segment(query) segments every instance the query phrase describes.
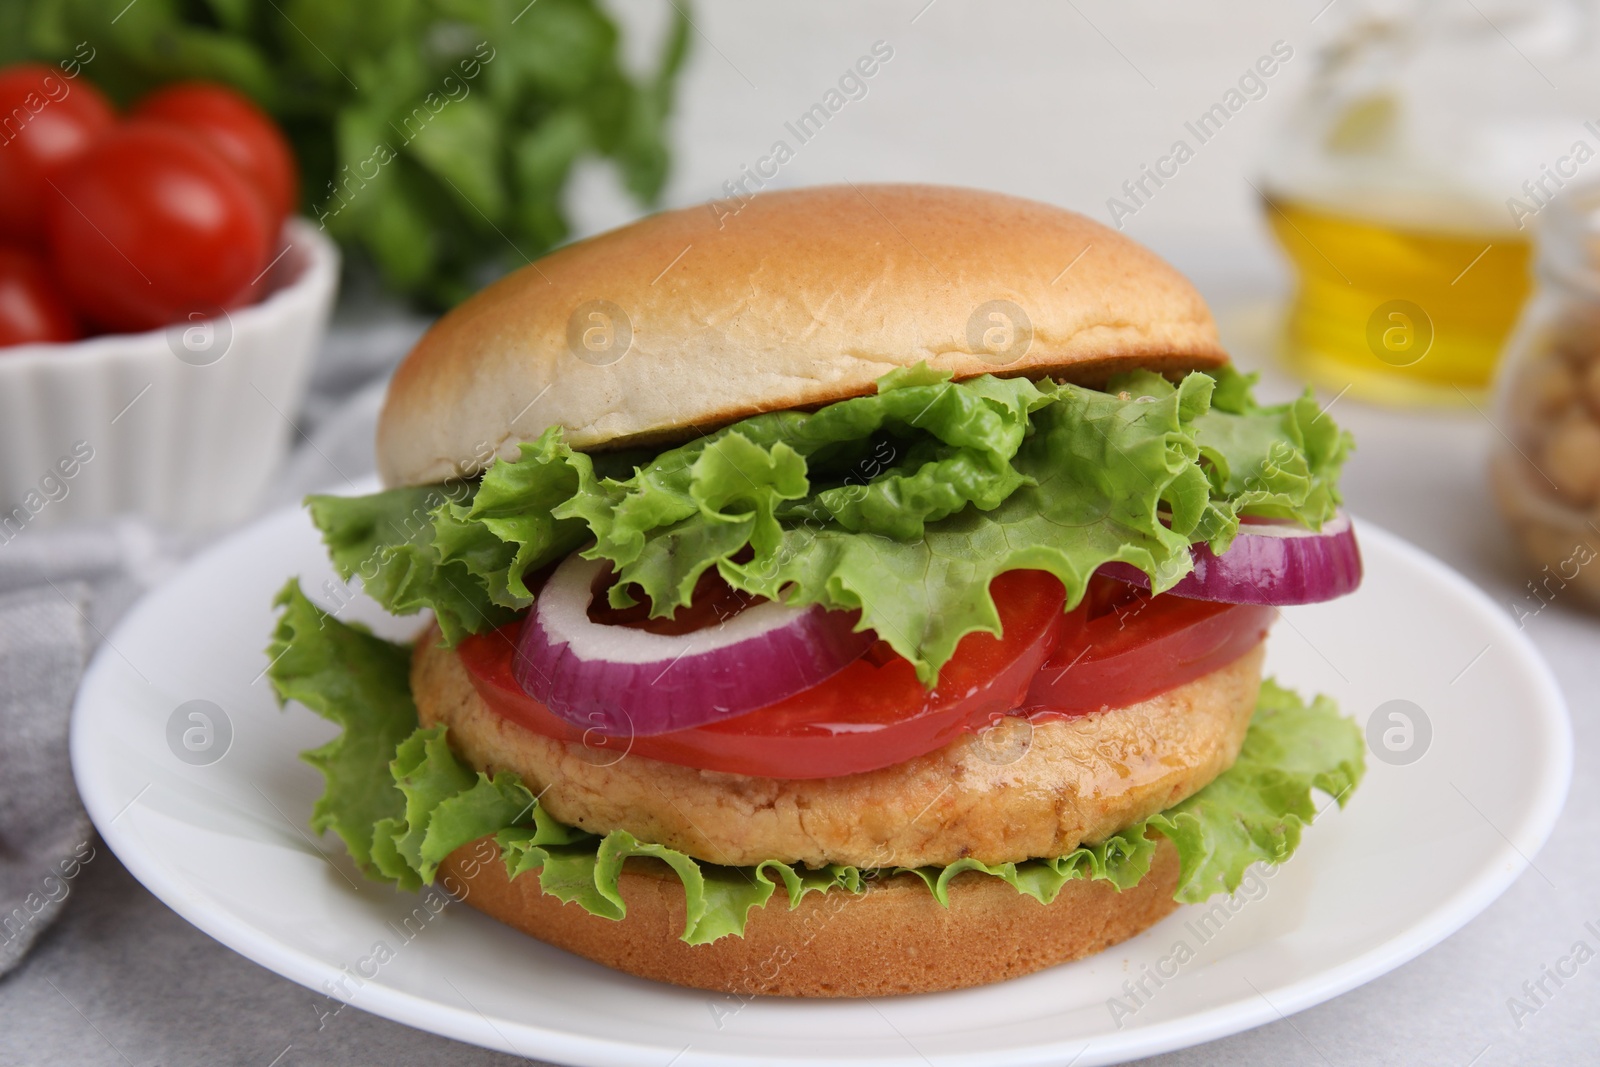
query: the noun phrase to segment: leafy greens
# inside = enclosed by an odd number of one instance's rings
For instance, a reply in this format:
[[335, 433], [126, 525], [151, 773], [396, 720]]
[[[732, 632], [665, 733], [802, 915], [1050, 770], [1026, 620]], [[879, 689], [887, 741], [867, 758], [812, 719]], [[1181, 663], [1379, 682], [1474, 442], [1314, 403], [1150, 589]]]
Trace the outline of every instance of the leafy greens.
[[960, 382], [920, 364], [885, 375], [874, 395], [842, 400], [813, 412], [783, 411], [754, 416], [664, 452], [628, 471], [569, 447], [556, 427], [489, 467], [475, 485], [397, 489], [365, 497], [311, 497], [308, 503], [343, 576], [362, 575], [368, 592], [395, 614], [432, 607], [447, 643], [500, 625], [533, 601], [524, 577], [576, 550], [610, 562], [620, 578], [610, 594], [617, 607], [644, 597], [657, 617], [688, 603], [698, 578], [713, 566], [730, 585], [761, 596], [861, 613], [861, 627], [875, 630], [932, 685], [963, 635], [1000, 630], [988, 582], [1007, 569], [1045, 569], [1063, 581], [1073, 607], [1098, 566], [1116, 559], [1147, 571], [1159, 593], [1190, 570], [1192, 542], [1225, 552], [1244, 514], [1273, 516], [1319, 527], [1338, 507], [1337, 478], [1350, 442], [1308, 395], [1286, 404], [1262, 407], [1250, 397], [1250, 380], [1229, 369], [1170, 382], [1144, 370], [1121, 376], [1101, 389], [988, 375]]

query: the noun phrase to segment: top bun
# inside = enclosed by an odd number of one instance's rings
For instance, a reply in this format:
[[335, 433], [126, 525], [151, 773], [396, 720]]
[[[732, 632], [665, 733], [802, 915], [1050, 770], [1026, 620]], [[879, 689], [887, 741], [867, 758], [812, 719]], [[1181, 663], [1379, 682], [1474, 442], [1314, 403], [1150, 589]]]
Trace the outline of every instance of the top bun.
[[575, 448], [666, 443], [758, 412], [819, 405], [870, 392], [883, 373], [923, 361], [963, 378], [985, 374], [1052, 376], [1092, 385], [1133, 366], [1168, 372], [1218, 367], [1227, 360], [1208, 309], [1189, 282], [1153, 253], [1109, 228], [1058, 207], [999, 194], [923, 185], [845, 185], [775, 192], [666, 212], [561, 249], [500, 280], [448, 313], [418, 343], [393, 378], [378, 427], [378, 464], [386, 485], [425, 484], [472, 472], [557, 423]]

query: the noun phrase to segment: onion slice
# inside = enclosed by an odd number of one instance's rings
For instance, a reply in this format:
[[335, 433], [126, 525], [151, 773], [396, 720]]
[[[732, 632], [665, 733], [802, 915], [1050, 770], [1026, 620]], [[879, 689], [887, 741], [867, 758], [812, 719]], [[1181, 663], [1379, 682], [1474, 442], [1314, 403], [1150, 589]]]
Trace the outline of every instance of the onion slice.
[[562, 720], [611, 736], [648, 736], [694, 727], [744, 714], [816, 685], [861, 656], [876, 638], [871, 630], [856, 633], [857, 613], [828, 611], [816, 605], [801, 609], [770, 600], [750, 607], [720, 623], [677, 636], [594, 622], [587, 613], [606, 562], [573, 555], [559, 565], [541, 590], [522, 630], [512, 670], [520, 687]]
[[[1166, 593], [1184, 598], [1230, 603], [1278, 606], [1321, 602], [1347, 594], [1360, 586], [1362, 566], [1355, 534], [1348, 516], [1341, 511], [1317, 532], [1295, 523], [1279, 522], [1244, 523], [1229, 550], [1219, 556], [1202, 543], [1190, 547], [1195, 568]], [[1101, 574], [1144, 588], [1150, 588], [1150, 577], [1129, 563], [1113, 562], [1100, 567]]]

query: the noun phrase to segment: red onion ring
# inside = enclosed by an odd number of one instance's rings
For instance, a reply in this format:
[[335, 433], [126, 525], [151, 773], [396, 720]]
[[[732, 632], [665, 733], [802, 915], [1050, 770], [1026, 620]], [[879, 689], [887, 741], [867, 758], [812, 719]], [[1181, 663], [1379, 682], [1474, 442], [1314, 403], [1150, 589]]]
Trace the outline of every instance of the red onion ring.
[[876, 638], [872, 630], [856, 633], [857, 613], [827, 611], [818, 606], [799, 608], [768, 601], [746, 609], [719, 624], [674, 637], [625, 626], [596, 623], [587, 614], [605, 564], [573, 555], [559, 565], [541, 591], [523, 627], [512, 670], [520, 687], [563, 720], [610, 736], [662, 734], [734, 717], [778, 701], [820, 683], [862, 655]]
[[[1349, 593], [1360, 586], [1362, 567], [1356, 536], [1348, 516], [1341, 511], [1318, 532], [1287, 522], [1245, 523], [1227, 552], [1219, 556], [1202, 543], [1190, 547], [1195, 568], [1166, 593], [1185, 598], [1229, 603], [1277, 606], [1323, 602]], [[1151, 580], [1145, 572], [1125, 562], [1103, 564], [1099, 573], [1148, 590]]]

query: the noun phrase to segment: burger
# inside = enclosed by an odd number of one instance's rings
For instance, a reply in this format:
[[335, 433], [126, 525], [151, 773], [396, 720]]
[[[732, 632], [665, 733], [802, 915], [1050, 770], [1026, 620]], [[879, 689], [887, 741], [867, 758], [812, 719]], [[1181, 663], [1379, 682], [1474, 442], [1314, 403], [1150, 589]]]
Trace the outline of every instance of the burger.
[[836, 997], [936, 991], [999, 981], [1094, 953], [1148, 928], [1179, 905], [1234, 891], [1252, 865], [1284, 863], [1319, 808], [1344, 803], [1363, 772], [1361, 736], [1325, 697], [1309, 701], [1262, 677], [1263, 642], [1279, 606], [1328, 600], [1357, 586], [1361, 561], [1336, 483], [1351, 442], [1310, 396], [1266, 406], [1229, 362], [1203, 300], [1172, 267], [1120, 234], [1057, 207], [990, 193], [915, 185], [845, 186], [765, 193], [729, 210], [673, 210], [562, 249], [498, 281], [439, 320], [396, 371], [378, 425], [381, 493], [307, 498], [336, 570], [393, 614], [430, 617], [410, 646], [382, 640], [288, 583], [268, 655], [275, 691], [342, 726], [336, 740], [305, 755], [327, 778], [311, 825], [338, 834], [363, 872], [413, 892], [430, 883], [532, 937], [636, 976], [734, 994]]

